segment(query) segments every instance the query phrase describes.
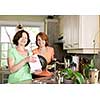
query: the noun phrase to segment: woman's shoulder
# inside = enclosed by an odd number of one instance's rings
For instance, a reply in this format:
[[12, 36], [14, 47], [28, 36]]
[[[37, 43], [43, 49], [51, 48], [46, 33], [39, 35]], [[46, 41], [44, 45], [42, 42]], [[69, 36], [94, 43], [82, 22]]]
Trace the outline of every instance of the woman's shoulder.
[[16, 55], [16, 48], [10, 48], [8, 51], [8, 56], [11, 57], [15, 55]]
[[14, 48], [10, 48], [9, 51], [11, 52], [15, 52], [16, 50], [15, 46]]
[[48, 46], [48, 48], [47, 46], [48, 50], [53, 51], [55, 49], [52, 47]]

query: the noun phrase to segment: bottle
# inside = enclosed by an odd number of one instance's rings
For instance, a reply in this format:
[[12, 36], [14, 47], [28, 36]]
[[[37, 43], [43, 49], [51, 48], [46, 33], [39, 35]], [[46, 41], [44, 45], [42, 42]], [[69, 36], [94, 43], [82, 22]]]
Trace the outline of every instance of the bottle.
[[64, 64], [66, 69], [68, 66], [68, 64], [65, 57], [64, 60]]
[[70, 59], [68, 59], [68, 67], [70, 67]]
[[58, 73], [58, 84], [62, 83], [61, 82], [61, 79], [59, 71]]

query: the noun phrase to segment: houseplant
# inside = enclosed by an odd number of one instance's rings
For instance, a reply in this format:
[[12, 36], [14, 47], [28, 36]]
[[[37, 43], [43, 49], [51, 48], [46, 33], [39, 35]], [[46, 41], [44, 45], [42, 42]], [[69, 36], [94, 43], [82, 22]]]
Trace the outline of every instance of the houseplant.
[[95, 69], [96, 68], [94, 63], [94, 59], [93, 58], [90, 62], [90, 63], [85, 64], [83, 70], [83, 76], [86, 78], [84, 79], [89, 79], [89, 72], [91, 69]]
[[66, 68], [62, 70], [61, 71], [61, 75], [63, 75], [64, 80], [70, 80], [72, 82], [70, 83], [79, 84], [84, 84], [85, 82], [85, 80], [82, 74], [76, 71], [74, 71], [70, 68]]

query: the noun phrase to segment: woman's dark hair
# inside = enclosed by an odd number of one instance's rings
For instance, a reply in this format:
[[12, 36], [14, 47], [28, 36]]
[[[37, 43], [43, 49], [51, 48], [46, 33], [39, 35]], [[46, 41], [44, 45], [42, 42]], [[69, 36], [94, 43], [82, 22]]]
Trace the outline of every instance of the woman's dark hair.
[[15, 35], [13, 39], [13, 43], [17, 46], [18, 44], [18, 40], [22, 37], [22, 33], [26, 33], [28, 38], [28, 40], [26, 44], [24, 45], [27, 46], [28, 45], [30, 41], [29, 37], [29, 33], [28, 32], [24, 30], [19, 30], [21, 31], [18, 31]]
[[45, 46], [48, 46], [48, 36], [43, 32], [41, 32], [37, 34], [36, 39], [36, 45], [39, 46], [37, 42], [37, 39], [39, 35], [43, 41], [44, 39], [46, 43]]

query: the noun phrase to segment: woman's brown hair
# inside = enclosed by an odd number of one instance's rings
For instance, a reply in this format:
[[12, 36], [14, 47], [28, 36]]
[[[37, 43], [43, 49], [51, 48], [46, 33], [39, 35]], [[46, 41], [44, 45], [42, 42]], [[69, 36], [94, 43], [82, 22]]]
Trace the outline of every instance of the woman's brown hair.
[[48, 46], [49, 45], [48, 40], [48, 36], [43, 32], [41, 32], [37, 34], [36, 39], [36, 44], [38, 47], [37, 39], [39, 35], [43, 41], [44, 39], [46, 43], [45, 46]]
[[26, 33], [28, 38], [28, 40], [25, 46], [26, 46], [30, 43], [29, 34], [28, 32], [24, 30], [19, 30], [21, 31], [18, 31], [15, 35], [13, 39], [13, 43], [17, 46], [18, 44], [18, 40], [22, 37], [22, 33]]

